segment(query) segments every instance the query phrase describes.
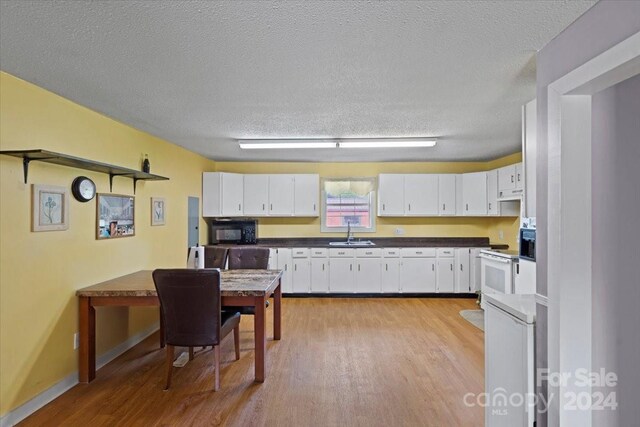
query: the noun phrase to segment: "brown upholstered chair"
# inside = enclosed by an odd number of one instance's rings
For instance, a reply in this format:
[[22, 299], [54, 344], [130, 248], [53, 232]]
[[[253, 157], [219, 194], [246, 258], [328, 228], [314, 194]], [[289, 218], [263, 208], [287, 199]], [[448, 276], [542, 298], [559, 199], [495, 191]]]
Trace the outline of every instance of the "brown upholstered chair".
[[[231, 247], [228, 252], [228, 270], [241, 269], [268, 269], [269, 255], [270, 251], [268, 248], [258, 247]], [[255, 308], [248, 306], [224, 306], [225, 310], [237, 311], [246, 315], [255, 315]], [[267, 301], [265, 306], [269, 307], [269, 302]]]
[[212, 246], [205, 246], [204, 252], [205, 256], [205, 268], [217, 268], [224, 269], [226, 265], [228, 250], [227, 248]]
[[167, 381], [165, 390], [170, 389], [174, 358], [174, 346], [189, 347], [190, 360], [193, 359], [193, 347], [200, 346], [213, 346], [215, 369], [214, 391], [219, 390], [220, 358], [220, 344], [223, 338], [233, 330], [235, 344], [236, 360], [239, 360], [239, 331], [240, 313], [231, 311], [221, 312], [220, 269], [158, 269], [153, 272], [153, 278], [160, 302], [160, 309], [163, 320], [166, 346]]

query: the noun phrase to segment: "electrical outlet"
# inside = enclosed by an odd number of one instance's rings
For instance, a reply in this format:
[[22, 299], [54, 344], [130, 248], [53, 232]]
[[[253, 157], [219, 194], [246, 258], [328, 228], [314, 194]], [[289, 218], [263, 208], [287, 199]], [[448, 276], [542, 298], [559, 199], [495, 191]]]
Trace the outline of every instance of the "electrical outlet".
[[504, 234], [503, 230], [499, 230], [499, 239], [502, 240], [504, 239]]
[[73, 338], [73, 346], [74, 350], [79, 348], [79, 333], [74, 333]]
[[405, 230], [402, 228], [396, 228], [395, 231], [395, 235], [403, 235], [405, 234]]

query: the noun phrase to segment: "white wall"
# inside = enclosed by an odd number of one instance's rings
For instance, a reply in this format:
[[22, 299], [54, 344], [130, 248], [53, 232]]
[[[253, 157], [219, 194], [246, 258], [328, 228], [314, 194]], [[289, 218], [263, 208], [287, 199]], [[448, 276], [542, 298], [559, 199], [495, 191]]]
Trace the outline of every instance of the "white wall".
[[[640, 236], [640, 74], [594, 95], [592, 101], [592, 197], [593, 243], [592, 292], [593, 302], [592, 341], [593, 345], [592, 366], [594, 370], [603, 368], [618, 375], [619, 382], [615, 390], [619, 404], [618, 411], [594, 411], [593, 416], [593, 425], [620, 426], [637, 425], [640, 415], [638, 393], [640, 387], [640, 251], [638, 247]], [[607, 393], [612, 390], [604, 388], [603, 392]]]

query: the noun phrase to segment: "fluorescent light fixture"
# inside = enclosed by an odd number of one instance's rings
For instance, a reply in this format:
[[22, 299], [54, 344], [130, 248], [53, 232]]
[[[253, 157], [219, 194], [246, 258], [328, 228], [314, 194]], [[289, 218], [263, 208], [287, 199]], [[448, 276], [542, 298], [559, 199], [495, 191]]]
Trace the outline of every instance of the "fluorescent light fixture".
[[299, 149], [322, 148], [337, 148], [337, 141], [333, 140], [299, 140], [295, 139], [287, 140], [238, 140], [241, 149]]
[[340, 148], [415, 148], [432, 147], [436, 145], [436, 139], [432, 138], [383, 138], [379, 139], [356, 139], [342, 140], [338, 143]]
[[436, 145], [437, 140], [434, 138], [347, 138], [343, 139], [255, 139], [237, 140], [241, 149], [307, 149], [330, 148], [417, 148], [432, 147]]

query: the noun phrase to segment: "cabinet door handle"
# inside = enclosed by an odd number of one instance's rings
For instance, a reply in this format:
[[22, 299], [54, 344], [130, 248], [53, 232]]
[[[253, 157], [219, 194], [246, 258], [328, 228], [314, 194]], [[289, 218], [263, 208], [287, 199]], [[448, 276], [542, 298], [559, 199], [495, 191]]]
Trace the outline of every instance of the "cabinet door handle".
[[442, 205], [442, 209], [444, 212], [445, 208], [445, 204]]
[[359, 263], [358, 265], [358, 271], [362, 270], [361, 269], [361, 265]]
[[468, 205], [467, 203], [466, 205], [466, 211], [468, 211], [469, 210]]
[[262, 207], [263, 212], [265, 209], [265, 205], [263, 202]]
[[284, 268], [286, 272], [288, 269], [288, 264], [285, 264], [285, 268]]
[[323, 262], [322, 267], [322, 271], [326, 270], [325, 269], [325, 265]]
[[514, 175], [511, 175], [511, 181], [513, 184], [514, 180]]
[[452, 272], [453, 270], [453, 264], [450, 264], [450, 268]]
[[238, 206], [238, 210], [241, 211], [241, 205], [239, 202]]
[[409, 202], [408, 206], [408, 210], [411, 211], [411, 205]]
[[492, 204], [493, 203], [489, 202], [489, 210], [493, 209], [492, 208]]
[[385, 264], [385, 271], [388, 271], [388, 264]]
[[383, 211], [386, 210], [386, 207], [384, 203], [383, 203], [382, 207], [383, 205]]
[[421, 251], [416, 251], [416, 254], [420, 255], [424, 253]]
[[435, 271], [435, 264], [432, 264], [432, 271]]
[[270, 204], [270, 211], [273, 211], [273, 206], [274, 205]]
[[297, 271], [297, 264], [294, 264], [294, 271]]
[[460, 271], [463, 271], [463, 266], [464, 265], [460, 264]]
[[313, 206], [313, 210], [315, 213], [316, 209], [316, 205], [314, 202]]
[[353, 265], [351, 263], [350, 266], [350, 271], [353, 271], [353, 267], [352, 269]]
[[520, 182], [521, 178], [520, 177], [520, 173], [518, 173], [517, 176], [517, 181]]

